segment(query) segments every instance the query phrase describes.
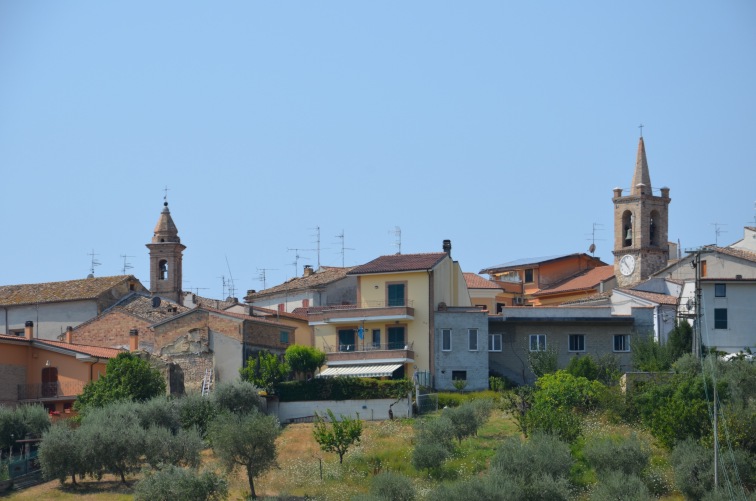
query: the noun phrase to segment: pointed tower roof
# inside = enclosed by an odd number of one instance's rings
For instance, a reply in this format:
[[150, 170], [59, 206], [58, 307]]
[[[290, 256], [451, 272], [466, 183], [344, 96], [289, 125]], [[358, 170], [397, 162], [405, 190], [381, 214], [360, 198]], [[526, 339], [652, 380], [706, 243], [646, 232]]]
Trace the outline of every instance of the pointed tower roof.
[[634, 173], [630, 191], [631, 195], [652, 194], [652, 190], [644, 143], [643, 137], [641, 135], [639, 142]]
[[166, 201], [157, 223], [154, 229], [154, 235], [152, 239], [152, 243], [180, 243], [177, 227], [173, 221], [168, 208], [168, 202]]

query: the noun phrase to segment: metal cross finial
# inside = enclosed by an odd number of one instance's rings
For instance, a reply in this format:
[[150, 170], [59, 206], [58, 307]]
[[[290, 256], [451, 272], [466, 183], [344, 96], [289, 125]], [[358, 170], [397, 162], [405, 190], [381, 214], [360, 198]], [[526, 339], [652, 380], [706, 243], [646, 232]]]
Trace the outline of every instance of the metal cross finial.
[[169, 189], [166, 184], [164, 191], [164, 201], [167, 202], [167, 194], [169, 190]]
[[640, 135], [641, 139], [643, 137], [642, 132], [642, 130], [644, 126], [642, 123], [639, 126], [640, 131]]

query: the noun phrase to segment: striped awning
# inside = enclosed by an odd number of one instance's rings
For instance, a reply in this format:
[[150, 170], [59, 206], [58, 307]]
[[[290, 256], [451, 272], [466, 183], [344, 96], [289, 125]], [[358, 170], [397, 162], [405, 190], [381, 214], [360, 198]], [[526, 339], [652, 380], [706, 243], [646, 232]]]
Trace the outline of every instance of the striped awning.
[[402, 367], [402, 364], [380, 364], [376, 365], [362, 365], [340, 366], [328, 367], [315, 377], [337, 377], [341, 376], [362, 377], [385, 377], [392, 376], [393, 372]]

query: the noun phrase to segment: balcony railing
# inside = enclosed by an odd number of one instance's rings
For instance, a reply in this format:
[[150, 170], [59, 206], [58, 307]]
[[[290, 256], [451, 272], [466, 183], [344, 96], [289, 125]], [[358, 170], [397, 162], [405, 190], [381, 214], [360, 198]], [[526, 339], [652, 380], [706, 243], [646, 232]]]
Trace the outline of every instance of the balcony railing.
[[86, 383], [82, 381], [71, 381], [67, 382], [42, 383], [30, 384], [18, 384], [18, 400], [33, 400], [50, 399], [62, 397], [74, 397], [81, 394]]
[[354, 344], [340, 344], [337, 346], [332, 347], [326, 343], [324, 343], [324, 347], [327, 353], [350, 352], [364, 352], [383, 351], [406, 350], [413, 351], [413, 342], [406, 342], [402, 341], [398, 342], [392, 342], [380, 344], [375, 344], [368, 341], [363, 342], [361, 341]]

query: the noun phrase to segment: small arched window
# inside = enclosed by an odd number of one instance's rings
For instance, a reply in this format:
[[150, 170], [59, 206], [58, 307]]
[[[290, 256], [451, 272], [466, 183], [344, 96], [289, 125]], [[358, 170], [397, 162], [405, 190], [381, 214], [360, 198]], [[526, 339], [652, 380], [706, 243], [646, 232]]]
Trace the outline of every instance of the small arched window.
[[158, 267], [159, 277], [158, 275], [159, 280], [164, 280], [168, 279], [168, 264], [166, 260], [160, 260], [159, 263]]

